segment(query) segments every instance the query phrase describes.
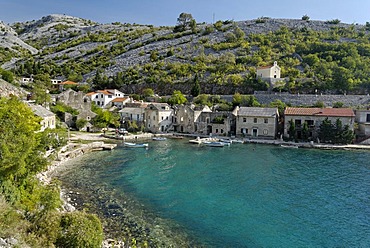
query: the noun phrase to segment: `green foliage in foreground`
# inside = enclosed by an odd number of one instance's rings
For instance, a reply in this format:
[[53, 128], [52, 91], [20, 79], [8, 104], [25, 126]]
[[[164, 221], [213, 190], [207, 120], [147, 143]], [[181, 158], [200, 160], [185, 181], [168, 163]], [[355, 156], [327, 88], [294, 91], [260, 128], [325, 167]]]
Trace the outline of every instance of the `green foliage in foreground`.
[[66, 143], [66, 135], [60, 130], [47, 130], [43, 132], [38, 132], [40, 127], [39, 123], [40, 119], [36, 117], [28, 106], [14, 97], [9, 99], [0, 98], [0, 227], [0, 237], [5, 238], [13, 237], [18, 240], [18, 246], [43, 247], [100, 247], [103, 237], [101, 223], [97, 217], [90, 214], [77, 212], [71, 213], [62, 213], [57, 210], [61, 207], [60, 192], [58, 183], [54, 182], [46, 186], [42, 185], [39, 180], [35, 178], [36, 174], [46, 169], [48, 162], [44, 155], [47, 150], [53, 149], [57, 150]]

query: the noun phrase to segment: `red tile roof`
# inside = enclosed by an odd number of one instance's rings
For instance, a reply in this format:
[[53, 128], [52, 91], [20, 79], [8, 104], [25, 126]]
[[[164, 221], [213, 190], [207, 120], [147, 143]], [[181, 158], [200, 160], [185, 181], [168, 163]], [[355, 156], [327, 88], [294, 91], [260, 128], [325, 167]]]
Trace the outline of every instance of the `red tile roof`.
[[122, 97], [124, 98], [116, 98], [111, 101], [113, 102], [122, 102], [130, 98], [126, 97]]
[[113, 93], [111, 93], [106, 90], [99, 90], [95, 92], [97, 93], [101, 93], [105, 95], [113, 95]]
[[85, 95], [87, 96], [91, 96], [97, 93], [95, 92], [90, 92]]
[[352, 109], [348, 108], [297, 108], [287, 107], [285, 111], [285, 115], [302, 116], [325, 116], [350, 117], [354, 117], [355, 115]]

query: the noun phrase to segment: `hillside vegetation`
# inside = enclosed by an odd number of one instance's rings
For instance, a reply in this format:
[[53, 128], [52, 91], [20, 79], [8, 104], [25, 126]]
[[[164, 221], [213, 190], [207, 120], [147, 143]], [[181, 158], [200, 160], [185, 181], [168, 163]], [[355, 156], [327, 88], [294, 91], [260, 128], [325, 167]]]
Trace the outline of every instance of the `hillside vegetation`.
[[[12, 24], [12, 28], [17, 32], [18, 37], [39, 51], [35, 56], [23, 56], [23, 59], [6, 65], [6, 69], [12, 68], [18, 76], [46, 74], [51, 78], [60, 77], [64, 79], [89, 82], [93, 88], [119, 88], [129, 93], [140, 93], [142, 89], [150, 87], [160, 94], [170, 94], [177, 89], [189, 95], [194, 83], [199, 83], [202, 93], [221, 94], [250, 93], [256, 90], [266, 90], [268, 85], [264, 82], [255, 79], [256, 67], [272, 64], [276, 60], [282, 69], [282, 77], [286, 78], [287, 84], [282, 84], [276, 90], [283, 91], [312, 93], [316, 90], [334, 93], [367, 93], [370, 85], [368, 77], [370, 70], [369, 66], [370, 44], [369, 26], [342, 24], [340, 20], [320, 21], [310, 21], [308, 17], [297, 20], [261, 18], [254, 20], [236, 22], [232, 21], [218, 21], [213, 24], [195, 24], [180, 28], [118, 23], [100, 24], [88, 20], [62, 15], [50, 15], [36, 21]], [[1, 62], [8, 61], [4, 57]]]

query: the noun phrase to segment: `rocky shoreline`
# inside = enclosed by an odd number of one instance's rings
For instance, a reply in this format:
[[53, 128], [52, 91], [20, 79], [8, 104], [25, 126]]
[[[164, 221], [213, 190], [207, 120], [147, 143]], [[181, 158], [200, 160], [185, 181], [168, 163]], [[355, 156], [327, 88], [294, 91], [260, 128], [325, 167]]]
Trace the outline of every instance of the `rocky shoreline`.
[[[61, 180], [63, 184], [60, 196], [63, 203], [62, 207], [59, 211], [69, 212], [77, 210], [91, 212], [97, 214], [102, 221], [105, 238], [102, 245], [103, 248], [114, 247], [129, 247], [133, 244], [143, 247], [201, 247], [197, 244], [182, 231], [172, 223], [168, 223], [164, 220], [148, 213], [137, 203], [127, 195], [116, 195], [113, 189], [107, 189], [103, 186], [94, 184], [86, 184], [75, 181], [67, 183], [63, 180]], [[72, 143], [68, 146], [64, 147], [58, 155], [56, 160], [49, 166], [47, 170], [37, 175], [37, 177], [43, 184], [49, 184], [53, 178], [59, 179], [64, 172], [70, 169], [76, 159], [82, 158], [82, 156], [98, 150], [103, 146], [105, 141], [115, 139], [107, 135], [82, 134], [72, 138], [72, 140], [84, 140], [87, 144]], [[133, 135], [125, 136], [126, 140], [136, 140], [149, 139], [154, 135], [150, 134]]]

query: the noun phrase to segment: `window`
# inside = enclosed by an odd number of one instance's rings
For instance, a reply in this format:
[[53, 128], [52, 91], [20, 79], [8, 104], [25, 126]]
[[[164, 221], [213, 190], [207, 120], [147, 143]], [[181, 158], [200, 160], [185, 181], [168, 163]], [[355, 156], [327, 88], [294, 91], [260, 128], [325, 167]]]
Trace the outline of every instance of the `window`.
[[268, 134], [268, 130], [266, 129], [264, 129], [263, 132], [264, 135], [267, 135]]
[[162, 115], [161, 120], [164, 120], [164, 117]]
[[108, 98], [112, 98], [112, 95], [108, 95]]
[[223, 133], [223, 129], [221, 129], [221, 133]]
[[314, 121], [312, 120], [306, 120], [307, 124], [309, 127], [313, 127], [314, 125]]
[[86, 118], [89, 122], [91, 118], [92, 117], [88, 116]]
[[300, 127], [301, 125], [301, 120], [295, 120], [295, 125], [296, 127]]
[[170, 118], [167, 116], [166, 119], [167, 120]]
[[265, 122], [267, 125], [268, 121], [268, 118], [265, 118], [264, 120], [264, 124]]
[[254, 123], [257, 123], [257, 118], [254, 118]]
[[101, 98], [103, 98], [103, 94], [101, 94]]
[[138, 113], [137, 115], [137, 120], [141, 119], [140, 118], [140, 115]]
[[246, 122], [246, 119], [248, 118], [243, 118], [243, 122]]
[[153, 116], [153, 120], [155, 120], [155, 116]]
[[366, 122], [370, 122], [370, 114], [367, 114], [366, 121]]
[[97, 94], [95, 98], [98, 98], [99, 94], [98, 96]]
[[216, 129], [216, 133], [218, 133], [218, 129]]

